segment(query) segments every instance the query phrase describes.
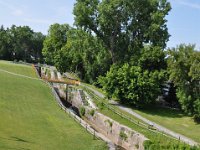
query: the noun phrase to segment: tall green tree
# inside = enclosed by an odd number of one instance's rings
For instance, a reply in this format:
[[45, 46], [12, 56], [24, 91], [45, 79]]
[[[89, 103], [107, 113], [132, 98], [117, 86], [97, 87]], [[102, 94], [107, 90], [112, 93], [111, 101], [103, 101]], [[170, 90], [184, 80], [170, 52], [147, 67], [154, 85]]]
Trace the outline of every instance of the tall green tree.
[[58, 23], [51, 25], [49, 29], [48, 34], [45, 39], [44, 44], [44, 45], [42, 52], [43, 56], [44, 54], [45, 60], [46, 62], [51, 64], [55, 63], [52, 61], [56, 60], [54, 58], [56, 57], [58, 53], [67, 42], [67, 32], [69, 29], [70, 28], [69, 25], [65, 24], [56, 24]]
[[1, 25], [0, 32], [0, 59], [12, 60], [16, 59], [17, 60], [22, 60], [30, 62], [36, 62], [42, 59], [41, 51], [43, 46], [44, 37], [46, 37], [41, 33], [34, 32], [30, 27], [26, 26], [16, 26], [14, 25], [10, 27], [12, 28], [3, 29], [5, 28], [2, 26]]
[[6, 29], [2, 26], [1, 25], [0, 32], [0, 59], [4, 59], [8, 60], [12, 58], [12, 49], [11, 38], [9, 34], [8, 33], [8, 29]]
[[108, 54], [103, 46], [101, 41], [95, 36], [90, 33], [83, 31], [83, 30], [70, 27], [68, 25], [64, 25], [54, 24], [50, 28], [47, 36], [44, 42], [43, 54], [46, 62], [55, 65], [57, 69], [61, 72], [71, 71], [77, 73], [81, 79], [87, 82], [91, 83], [96, 81], [99, 75], [104, 75], [109, 68], [111, 63], [109, 54]]
[[153, 45], [154, 46], [158, 46], [164, 48], [168, 40], [169, 36], [166, 24], [167, 20], [165, 18], [171, 8], [170, 3], [165, 0], [136, 0], [132, 1], [122, 0], [101, 0], [103, 1], [95, 0], [77, 0], [74, 8], [75, 22], [77, 26], [82, 28], [87, 31], [95, 33], [98, 38], [102, 40], [104, 46], [110, 54], [113, 63], [120, 62], [129, 61], [132, 56], [139, 53], [140, 49], [144, 47], [144, 43]]
[[80, 78], [86, 82], [90, 82], [91, 83], [97, 80], [96, 78], [100, 75], [104, 75], [109, 68], [111, 63], [110, 58], [106, 51], [99, 40], [91, 34], [79, 29], [70, 29], [67, 33], [67, 43], [59, 52], [58, 50], [58, 54], [55, 58], [55, 65], [61, 72], [70, 71], [74, 72], [78, 74]]
[[165, 75], [164, 72], [155, 71], [151, 71], [145, 70], [144, 72], [140, 66], [130, 66], [129, 64], [125, 64], [121, 67], [119, 67], [113, 66], [107, 74], [106, 77], [100, 77], [99, 80], [100, 84], [103, 85], [103, 89], [107, 92], [107, 96], [109, 97], [113, 97], [119, 99], [121, 103], [124, 103], [133, 105], [137, 107], [142, 107], [148, 104], [150, 104], [154, 103], [159, 94], [161, 94], [160, 83]]
[[39, 62], [43, 61], [42, 48], [43, 50], [43, 43], [45, 39], [45, 35], [44, 35], [40, 32], [34, 32], [32, 36], [32, 48], [31, 46], [32, 51], [32, 55], [35, 59], [35, 61]]
[[33, 31], [30, 27], [26, 26], [22, 26], [16, 27], [18, 26], [13, 25], [10, 29], [9, 31], [12, 39], [13, 48], [13, 52], [15, 56], [14, 57], [19, 60], [22, 59], [25, 61], [31, 60], [30, 59], [30, 55], [29, 55], [31, 52], [32, 43], [31, 38], [32, 40]]
[[138, 107], [142, 107], [145, 105], [154, 103], [156, 99], [161, 93], [162, 84], [163, 84], [166, 78], [166, 73], [165, 69], [166, 69], [165, 55], [162, 49], [158, 47], [153, 47], [145, 46], [141, 51], [141, 57], [136, 61], [135, 59], [134, 64], [135, 65], [126, 63], [123, 66], [119, 65], [113, 65], [110, 70], [106, 75], [105, 77], [99, 77], [99, 82], [107, 93], [108, 97], [114, 97], [120, 100], [120, 102], [125, 103], [131, 104]]
[[168, 71], [170, 75], [170, 80], [173, 81], [174, 85], [175, 85], [177, 90], [176, 91], [177, 96], [182, 108], [186, 113], [191, 114], [199, 114], [200, 116], [200, 52], [195, 50], [195, 46], [193, 45], [186, 45], [180, 44], [177, 48], [173, 48], [168, 50]]

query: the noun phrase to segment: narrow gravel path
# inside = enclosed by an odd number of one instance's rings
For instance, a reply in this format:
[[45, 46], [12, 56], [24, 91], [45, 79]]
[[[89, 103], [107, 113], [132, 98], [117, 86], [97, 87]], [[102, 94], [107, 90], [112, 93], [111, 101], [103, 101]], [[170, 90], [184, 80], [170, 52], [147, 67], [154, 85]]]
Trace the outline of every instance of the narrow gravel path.
[[[143, 117], [137, 113], [135, 112], [130, 108], [128, 108], [122, 105], [118, 104], [117, 105], [115, 101], [115, 105], [120, 109], [127, 112], [141, 120], [150, 125], [152, 125], [158, 130], [174, 137], [177, 139], [179, 139], [184, 142], [189, 144], [190, 145], [195, 146], [193, 145], [198, 145], [198, 143], [191, 139], [175, 132], [170, 130], [147, 119]], [[98, 96], [102, 98], [106, 97], [105, 96], [105, 95], [94, 89], [86, 85], [80, 84], [83, 86], [91, 90]]]

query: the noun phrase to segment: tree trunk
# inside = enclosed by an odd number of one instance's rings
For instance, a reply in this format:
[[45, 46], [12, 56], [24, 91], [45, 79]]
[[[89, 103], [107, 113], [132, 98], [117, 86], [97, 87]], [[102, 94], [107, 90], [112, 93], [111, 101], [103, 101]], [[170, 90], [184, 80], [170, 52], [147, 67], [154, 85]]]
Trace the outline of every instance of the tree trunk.
[[115, 52], [114, 54], [115, 44], [115, 37], [113, 36], [111, 36], [110, 44], [110, 48], [109, 49], [112, 60], [112, 63], [115, 64], [116, 63]]

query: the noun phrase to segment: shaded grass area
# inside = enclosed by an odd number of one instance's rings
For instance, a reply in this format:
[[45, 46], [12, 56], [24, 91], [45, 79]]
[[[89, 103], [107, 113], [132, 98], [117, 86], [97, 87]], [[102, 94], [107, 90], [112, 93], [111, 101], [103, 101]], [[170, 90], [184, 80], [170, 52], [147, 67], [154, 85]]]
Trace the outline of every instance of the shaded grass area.
[[133, 110], [142, 116], [165, 127], [183, 135], [184, 135], [194, 140], [199, 143], [200, 143], [200, 124], [197, 124], [194, 122], [192, 117], [188, 116], [181, 112], [181, 111], [168, 108], [162, 108], [154, 106], [150, 106], [152, 107], [148, 107], [142, 110], [138, 110], [136, 109]]
[[[200, 149], [195, 147], [190, 147], [190, 146], [184, 143], [179, 141], [172, 138], [167, 137], [159, 133], [156, 133], [149, 130], [147, 128], [141, 127], [118, 115], [109, 109], [104, 105], [102, 105], [102, 102], [106, 103], [109, 105], [107, 101], [96, 96], [91, 90], [84, 88], [83, 89], [87, 91], [93, 99], [96, 104], [100, 109], [99, 111], [103, 114], [122, 124], [127, 126], [140, 133], [144, 135], [151, 140], [149, 141], [151, 142], [145, 142], [146, 149], [156, 149], [154, 150], [161, 149]], [[117, 110], [128, 116], [136, 121], [143, 122], [138, 119], [137, 119], [130, 114], [126, 113], [123, 111], [114, 106], [111, 107], [113, 107]], [[173, 115], [173, 112], [172, 113]]]
[[[0, 71], [0, 149], [29, 150], [29, 149], [54, 150], [56, 149], [61, 150], [71, 149], [76, 150], [93, 150], [91, 149], [100, 150], [107, 149], [106, 145], [103, 141], [97, 140], [93, 140], [93, 136], [91, 135], [83, 128], [71, 118], [62, 111], [57, 105], [53, 97], [49, 88], [44, 82], [20, 77], [11, 75]], [[31, 77], [36, 77], [36, 75], [31, 67], [22, 65], [16, 65], [9, 62], [0, 61], [0, 69], [2, 69], [16, 73], [27, 75]]]

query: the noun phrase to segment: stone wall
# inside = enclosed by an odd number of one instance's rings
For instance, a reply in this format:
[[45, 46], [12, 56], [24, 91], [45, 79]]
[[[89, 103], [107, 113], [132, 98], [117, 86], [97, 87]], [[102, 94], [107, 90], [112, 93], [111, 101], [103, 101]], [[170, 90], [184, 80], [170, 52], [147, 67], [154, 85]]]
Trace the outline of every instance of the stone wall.
[[[97, 131], [103, 134], [116, 144], [128, 150], [142, 150], [144, 149], [143, 144], [144, 140], [149, 140], [141, 134], [137, 132], [126, 126], [122, 125], [110, 118], [98, 112], [98, 111], [87, 106], [85, 106], [86, 114], [85, 113], [85, 118]], [[77, 91], [73, 93], [72, 105], [78, 108], [80, 108], [82, 105], [83, 104], [80, 96], [78, 93], [80, 92], [78, 91]], [[90, 112], [94, 111], [93, 112], [93, 113]]]
[[104, 115], [96, 111], [92, 117], [91, 112], [92, 110], [86, 107], [86, 112], [85, 116], [90, 123], [95, 127], [95, 129], [99, 131], [105, 135], [115, 143], [115, 144], [120, 146], [128, 150], [132, 150], [137, 149], [142, 150], [144, 149], [143, 144], [144, 141], [148, 139], [143, 136], [130, 128], [120, 124], [119, 123]]

